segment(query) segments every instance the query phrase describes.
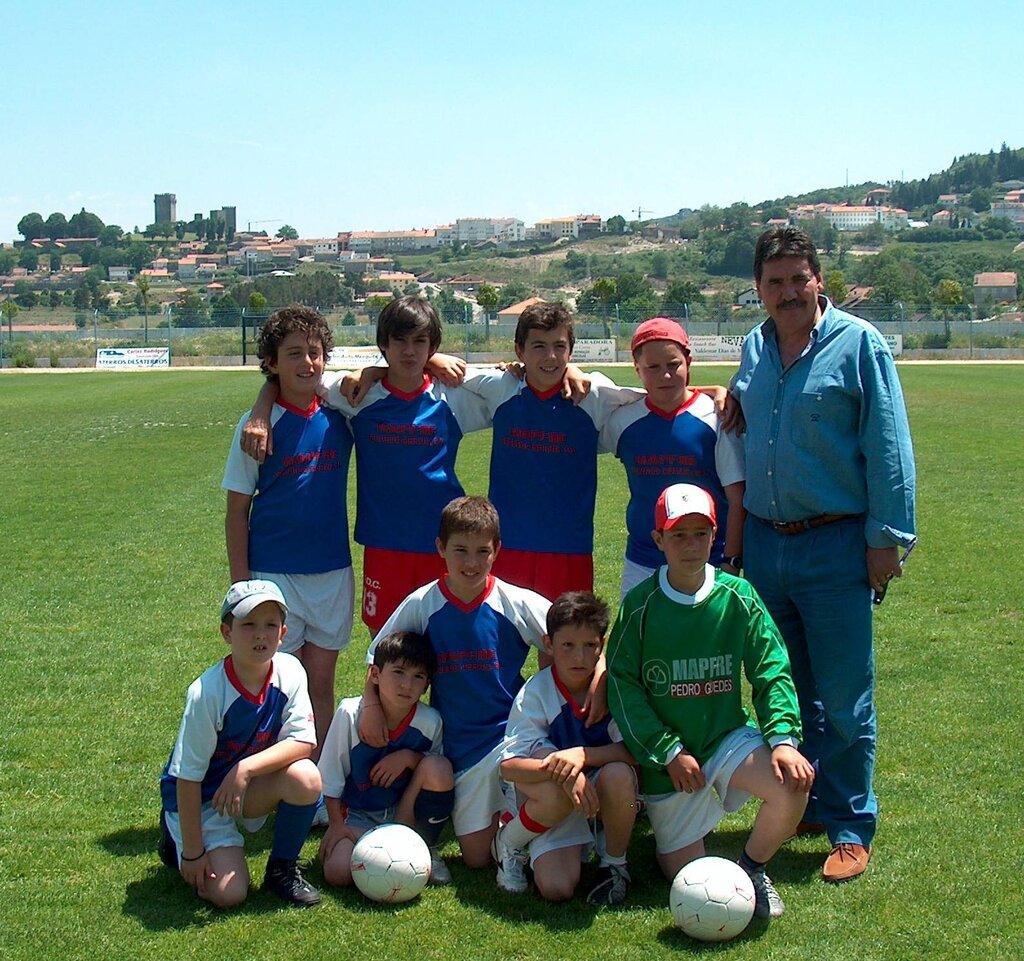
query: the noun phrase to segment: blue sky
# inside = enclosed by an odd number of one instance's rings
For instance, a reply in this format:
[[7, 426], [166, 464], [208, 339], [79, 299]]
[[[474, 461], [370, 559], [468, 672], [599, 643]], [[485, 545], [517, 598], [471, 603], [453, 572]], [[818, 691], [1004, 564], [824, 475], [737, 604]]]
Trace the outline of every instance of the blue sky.
[[153, 219], [153, 193], [174, 192], [179, 218], [235, 204], [239, 223], [286, 220], [304, 236], [332, 235], [339, 230], [424, 228], [467, 216], [513, 215], [525, 221], [580, 212], [663, 217], [683, 207], [761, 200], [845, 182], [917, 178], [946, 167], [957, 154], [1024, 145], [1024, 115], [1015, 86], [1019, 5], [1011, 2], [793, 2], [516, 2], [216, 2], [33, 2], [7, 9], [0, 106], [0, 241], [13, 239], [22, 214], [92, 210], [108, 223], [143, 227]]

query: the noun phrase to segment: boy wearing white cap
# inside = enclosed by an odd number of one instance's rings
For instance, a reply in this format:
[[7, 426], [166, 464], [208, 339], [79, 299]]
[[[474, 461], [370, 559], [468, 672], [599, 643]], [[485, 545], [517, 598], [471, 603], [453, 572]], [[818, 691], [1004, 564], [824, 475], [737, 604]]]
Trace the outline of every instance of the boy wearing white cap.
[[296, 863], [320, 799], [320, 773], [310, 757], [317, 742], [304, 669], [295, 657], [278, 651], [284, 636], [287, 607], [278, 585], [262, 579], [233, 583], [222, 604], [220, 631], [232, 652], [190, 684], [177, 740], [161, 779], [162, 810], [160, 855], [202, 898], [223, 909], [239, 905], [248, 895], [249, 877], [239, 825], [250, 832], [258, 830], [271, 812], [275, 812], [274, 835], [263, 886], [296, 907], [318, 904], [320, 895], [302, 876]]
[[[708, 564], [716, 529], [715, 501], [706, 490], [689, 484], [675, 484], [663, 490], [656, 503], [653, 539], [667, 562], [625, 596], [608, 644], [609, 706], [630, 751], [638, 761], [661, 868], [670, 881], [685, 863], [704, 854], [703, 838], [729, 812], [738, 810], [752, 794], [763, 801], [739, 861], [754, 882], [756, 917], [780, 916], [785, 906], [765, 872], [765, 864], [793, 832], [805, 808], [814, 770], [798, 751], [800, 715], [786, 649], [772, 619], [749, 583]], [[741, 671], [747, 675], [760, 728], [755, 726], [741, 701]]]

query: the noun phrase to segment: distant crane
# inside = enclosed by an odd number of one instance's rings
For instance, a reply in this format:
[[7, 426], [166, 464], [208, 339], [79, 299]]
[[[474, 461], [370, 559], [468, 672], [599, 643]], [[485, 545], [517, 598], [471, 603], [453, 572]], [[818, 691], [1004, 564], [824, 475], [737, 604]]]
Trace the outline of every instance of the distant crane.
[[644, 213], [652, 213], [653, 211], [649, 209], [645, 211], [642, 207], [639, 207], [631, 211], [637, 215], [638, 222], [642, 222]]

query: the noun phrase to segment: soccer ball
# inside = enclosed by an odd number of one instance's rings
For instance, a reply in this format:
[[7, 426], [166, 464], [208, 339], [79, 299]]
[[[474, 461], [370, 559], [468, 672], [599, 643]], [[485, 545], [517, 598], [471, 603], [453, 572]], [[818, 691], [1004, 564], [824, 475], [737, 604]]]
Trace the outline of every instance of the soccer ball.
[[726, 941], [740, 934], [748, 925], [753, 915], [755, 900], [753, 884], [747, 874], [738, 864], [720, 857], [706, 856], [690, 862], [679, 871], [672, 883], [669, 904], [674, 921], [690, 937], [703, 941]]
[[420, 836], [412, 828], [399, 824], [383, 824], [364, 834], [354, 846], [351, 859], [351, 869], [353, 881], [362, 894], [372, 901], [394, 903], [408, 901], [419, 895], [429, 880], [431, 859], [429, 849]]

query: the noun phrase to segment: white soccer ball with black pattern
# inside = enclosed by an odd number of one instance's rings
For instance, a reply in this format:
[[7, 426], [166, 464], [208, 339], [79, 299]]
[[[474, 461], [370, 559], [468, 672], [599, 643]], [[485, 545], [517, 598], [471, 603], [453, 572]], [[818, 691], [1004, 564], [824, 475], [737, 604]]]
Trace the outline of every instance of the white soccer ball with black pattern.
[[671, 886], [669, 904], [675, 924], [692, 938], [703, 941], [725, 941], [737, 936], [747, 927], [754, 913], [755, 894], [752, 882], [746, 873], [738, 864], [720, 857], [706, 856], [690, 862], [680, 869]]
[[418, 896], [429, 880], [431, 859], [429, 849], [421, 837], [412, 828], [399, 824], [386, 824], [377, 827], [363, 835], [354, 846], [351, 861], [351, 869], [353, 881], [362, 894], [373, 901], [391, 903], [408, 901]]

